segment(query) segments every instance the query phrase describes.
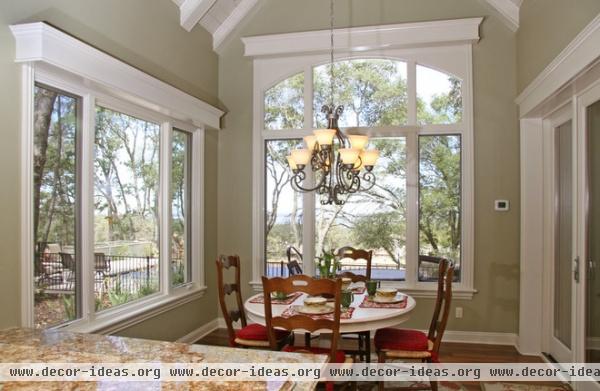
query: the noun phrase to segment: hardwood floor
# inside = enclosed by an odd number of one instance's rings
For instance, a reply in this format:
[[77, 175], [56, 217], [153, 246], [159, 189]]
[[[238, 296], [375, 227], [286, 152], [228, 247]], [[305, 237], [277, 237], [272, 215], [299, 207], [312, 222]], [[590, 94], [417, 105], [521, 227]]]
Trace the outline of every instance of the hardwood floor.
[[[514, 346], [502, 345], [469, 344], [465, 343], [449, 343], [443, 342], [440, 353], [440, 361], [448, 363], [508, 362], [515, 363], [534, 363], [543, 362], [539, 356], [526, 356], [522, 355], [516, 350]], [[209, 345], [228, 346], [227, 329], [217, 329], [195, 343]], [[347, 348], [354, 348], [357, 340], [342, 338], [341, 349]], [[372, 352], [376, 351], [373, 345]]]

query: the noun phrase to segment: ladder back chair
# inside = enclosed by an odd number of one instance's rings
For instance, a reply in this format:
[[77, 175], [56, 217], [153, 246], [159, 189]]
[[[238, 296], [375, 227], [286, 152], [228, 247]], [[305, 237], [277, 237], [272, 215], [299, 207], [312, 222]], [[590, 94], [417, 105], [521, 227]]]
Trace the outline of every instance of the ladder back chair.
[[[331, 343], [330, 348], [312, 347], [307, 345], [299, 347], [292, 344], [284, 347], [282, 351], [291, 352], [328, 355], [331, 363], [341, 363], [352, 362], [351, 358], [347, 361], [344, 351], [338, 349], [341, 312], [340, 306], [341, 294], [341, 279], [317, 279], [304, 275], [297, 275], [286, 278], [277, 277], [273, 278], [262, 277], [263, 291], [265, 302], [265, 316], [271, 349], [277, 349], [276, 329], [282, 329], [291, 332], [295, 330], [302, 330], [306, 332], [314, 332], [318, 330], [331, 330]], [[308, 315], [296, 314], [287, 318], [279, 316], [274, 317], [272, 313], [271, 296], [272, 292], [283, 292], [287, 294], [302, 292], [312, 296], [327, 294], [332, 295], [334, 299], [334, 310], [332, 319], [321, 318], [315, 319]], [[333, 390], [333, 383], [326, 381], [326, 390]]]
[[[427, 334], [417, 330], [384, 328], [377, 331], [375, 335], [375, 344], [378, 354], [378, 362], [383, 363], [391, 359], [412, 359], [424, 362], [439, 362], [438, 356], [441, 343], [448, 319], [452, 297], [452, 285], [454, 269], [454, 264], [445, 259], [441, 259], [439, 263], [437, 297], [431, 322]], [[419, 389], [429, 389], [437, 391], [437, 381], [430, 381], [430, 387], [409, 388], [412, 390]], [[379, 391], [384, 389], [383, 382], [379, 382]]]
[[[233, 347], [256, 347], [269, 349], [270, 345], [266, 328], [258, 324], [252, 324], [248, 325], [241, 295], [240, 273], [240, 258], [236, 255], [230, 256], [220, 255], [216, 261], [218, 281], [218, 292], [220, 305], [227, 328], [229, 341], [229, 345]], [[224, 269], [235, 268], [235, 283], [224, 283]], [[233, 293], [235, 293], [237, 308], [230, 310], [225, 298]], [[279, 344], [284, 344], [286, 339], [290, 337], [290, 333], [284, 332], [276, 332], [276, 338]], [[241, 323], [241, 329], [236, 331], [233, 326], [233, 323], [238, 321]]]
[[[359, 282], [365, 282], [371, 279], [372, 251], [370, 250], [358, 249], [348, 246], [338, 249], [337, 256], [341, 258], [349, 258], [355, 260], [366, 260], [366, 270], [365, 275], [354, 273], [347, 270], [336, 275], [341, 278], [351, 278], [352, 283]], [[361, 359], [369, 363], [371, 359], [371, 335], [370, 331], [363, 331], [365, 332], [356, 333], [358, 336], [358, 351]]]
[[298, 249], [293, 246], [287, 246], [286, 253], [288, 261], [287, 265], [288, 271], [290, 276], [295, 275], [303, 274], [302, 268], [298, 262], [303, 260], [302, 253]]

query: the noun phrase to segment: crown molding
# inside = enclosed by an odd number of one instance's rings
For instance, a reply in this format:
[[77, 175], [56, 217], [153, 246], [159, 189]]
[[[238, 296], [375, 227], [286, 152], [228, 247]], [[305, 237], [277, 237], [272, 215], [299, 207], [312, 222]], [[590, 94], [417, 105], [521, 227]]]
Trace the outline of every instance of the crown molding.
[[561, 89], [585, 70], [600, 58], [600, 24], [600, 13], [562, 50], [559, 54], [520, 94], [515, 101], [519, 106], [520, 117], [524, 118], [547, 99]]
[[45, 63], [80, 77], [88, 82], [95, 83], [123, 95], [132, 96], [139, 101], [143, 101], [180, 120], [190, 122], [199, 127], [207, 126], [220, 129], [220, 118], [224, 113], [219, 109], [109, 55], [43, 22], [9, 26], [16, 41], [16, 49], [15, 62], [22, 63]]
[[[484, 18], [479, 17], [461, 19], [373, 26], [334, 29], [334, 46], [337, 51], [358, 51], [375, 50], [417, 46], [437, 46], [447, 44], [472, 43], [479, 41], [479, 26]], [[330, 29], [314, 31], [246, 37], [242, 38], [245, 48], [245, 56], [294, 55], [304, 53], [313, 53], [328, 52], [330, 48]]]
[[506, 25], [514, 32], [518, 31], [519, 25], [519, 19], [520, 7], [522, 3], [522, 0], [484, 0], [501, 14]]

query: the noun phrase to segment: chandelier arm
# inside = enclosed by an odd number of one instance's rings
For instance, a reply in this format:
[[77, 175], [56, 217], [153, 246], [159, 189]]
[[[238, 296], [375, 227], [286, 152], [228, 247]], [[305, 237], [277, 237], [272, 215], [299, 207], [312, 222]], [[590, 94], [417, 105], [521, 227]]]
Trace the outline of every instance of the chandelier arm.
[[292, 176], [290, 180], [292, 186], [296, 191], [305, 192], [309, 192], [314, 191], [322, 187], [323, 187], [325, 177], [321, 178], [321, 180], [315, 186], [311, 188], [302, 186], [303, 181], [306, 179], [306, 172], [300, 170]]

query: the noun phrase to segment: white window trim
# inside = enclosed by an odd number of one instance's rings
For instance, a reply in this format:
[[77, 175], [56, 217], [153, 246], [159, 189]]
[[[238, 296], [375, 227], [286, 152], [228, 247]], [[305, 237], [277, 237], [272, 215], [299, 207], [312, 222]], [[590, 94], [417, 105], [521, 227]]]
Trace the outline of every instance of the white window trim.
[[[335, 60], [359, 58], [387, 58], [406, 62], [408, 78], [408, 125], [402, 126], [351, 128], [353, 133], [361, 133], [376, 136], [394, 135], [407, 137], [407, 145], [416, 143], [418, 134], [461, 134], [462, 170], [462, 211], [461, 282], [454, 285], [455, 298], [470, 299], [475, 292], [474, 285], [474, 174], [473, 129], [472, 44], [479, 40], [478, 27], [482, 18], [471, 18], [458, 20], [343, 29], [335, 29], [336, 49]], [[313, 32], [282, 34], [243, 38], [246, 55], [254, 57], [253, 128], [253, 268], [251, 286], [258, 291], [262, 290], [260, 279], [264, 269], [264, 214], [266, 209], [264, 199], [264, 141], [270, 139], [299, 138], [312, 132], [312, 67], [329, 62], [328, 30]], [[418, 125], [416, 117], [416, 63], [453, 74], [462, 79], [463, 111], [463, 122], [451, 125]], [[264, 92], [276, 83], [300, 72], [304, 72], [305, 119], [303, 129], [283, 130], [264, 130]], [[416, 297], [434, 297], [435, 284], [416, 281], [416, 260], [407, 260], [407, 282], [384, 282], [399, 287]], [[303, 226], [303, 238], [313, 237], [314, 225], [314, 193], [308, 193], [303, 200], [304, 215], [313, 216]], [[415, 186], [407, 186], [407, 202], [416, 208], [409, 208], [407, 220], [417, 222], [418, 191]], [[418, 230], [413, 229], [407, 237], [407, 257], [415, 257], [418, 253]], [[305, 260], [314, 259], [314, 250], [308, 246], [304, 250]], [[305, 262], [304, 269], [309, 274], [314, 273], [313, 262]], [[417, 165], [416, 156], [407, 156], [407, 165]], [[407, 177], [407, 183], [416, 183], [417, 178]], [[408, 172], [415, 176], [418, 170], [413, 166]], [[426, 35], [414, 34], [417, 30]]]
[[[160, 257], [160, 292], [132, 302], [96, 313], [93, 291], [94, 269], [84, 262], [82, 266], [82, 318], [55, 327], [80, 332], [114, 332], [201, 297], [206, 290], [204, 270], [204, 139], [206, 127], [217, 128], [223, 112], [84, 43], [43, 23], [10, 26], [16, 41], [16, 62], [22, 63], [22, 85], [21, 186], [22, 194], [21, 217], [21, 326], [32, 327], [34, 323], [33, 308], [33, 266], [31, 261], [34, 257], [33, 208], [33, 133], [34, 84], [38, 82], [80, 97], [81, 107], [82, 167], [80, 178], [83, 195], [81, 202], [82, 254], [85, 259], [93, 259], [93, 195], [94, 181], [93, 160], [94, 156], [95, 108], [98, 104], [160, 124], [161, 128], [160, 158], [160, 181], [164, 184], [170, 177], [171, 129], [175, 127], [191, 134], [192, 166], [191, 191], [193, 195], [191, 207], [192, 241], [191, 245], [192, 281], [176, 287], [171, 286], [169, 252], [162, 250]], [[161, 249], [170, 249], [170, 218], [160, 218], [159, 223]], [[162, 185], [158, 196], [161, 216], [170, 216], [169, 186]]]

